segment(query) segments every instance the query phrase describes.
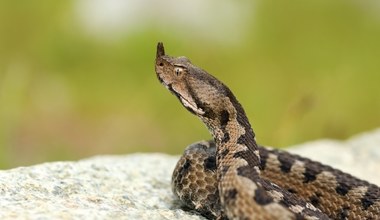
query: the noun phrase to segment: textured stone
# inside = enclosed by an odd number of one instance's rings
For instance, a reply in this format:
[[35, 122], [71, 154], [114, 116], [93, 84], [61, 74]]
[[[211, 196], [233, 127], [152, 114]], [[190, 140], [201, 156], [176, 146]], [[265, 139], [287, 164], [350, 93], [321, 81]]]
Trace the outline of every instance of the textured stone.
[[[171, 191], [170, 183], [171, 173], [179, 156], [170, 156], [162, 154], [133, 154], [124, 156], [99, 156], [74, 162], [60, 162], [46, 163], [28, 167], [21, 167], [9, 170], [0, 171], [0, 219], [136, 219], [203, 219], [201, 217], [189, 212], [181, 211], [179, 203], [175, 199]], [[334, 166], [367, 180], [380, 185], [380, 163], [380, 129], [356, 136], [344, 142], [325, 140], [316, 141], [296, 146], [290, 149], [291, 151], [323, 162]]]

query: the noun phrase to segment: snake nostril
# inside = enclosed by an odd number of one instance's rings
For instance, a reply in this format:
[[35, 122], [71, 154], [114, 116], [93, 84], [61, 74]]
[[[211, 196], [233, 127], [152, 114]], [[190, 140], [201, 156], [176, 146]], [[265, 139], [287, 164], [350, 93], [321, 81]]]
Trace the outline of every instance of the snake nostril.
[[159, 62], [159, 66], [163, 66], [165, 65], [161, 62], [160, 64]]

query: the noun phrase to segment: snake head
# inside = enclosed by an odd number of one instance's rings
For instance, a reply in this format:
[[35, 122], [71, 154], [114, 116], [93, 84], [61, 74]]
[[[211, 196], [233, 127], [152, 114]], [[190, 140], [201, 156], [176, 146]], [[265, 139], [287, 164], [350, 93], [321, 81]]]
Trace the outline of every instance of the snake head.
[[222, 114], [222, 112], [228, 111], [230, 115], [237, 111], [231, 106], [231, 101], [237, 102], [230, 90], [222, 83], [214, 77], [195, 65], [193, 65], [189, 59], [185, 57], [172, 57], [165, 54], [163, 43], [158, 43], [156, 56], [155, 69], [158, 78], [160, 82], [178, 98], [183, 106], [192, 113], [198, 116], [207, 123], [212, 121]]
[[185, 57], [172, 57], [165, 54], [163, 43], [159, 42], [157, 46], [156, 58], [155, 65], [155, 70], [159, 81], [179, 99], [183, 106], [191, 112], [198, 115], [202, 115], [206, 112], [199, 106], [199, 104], [192, 93], [190, 92], [191, 88], [189, 85], [190, 74], [191, 74], [189, 70], [192, 66], [190, 60]]

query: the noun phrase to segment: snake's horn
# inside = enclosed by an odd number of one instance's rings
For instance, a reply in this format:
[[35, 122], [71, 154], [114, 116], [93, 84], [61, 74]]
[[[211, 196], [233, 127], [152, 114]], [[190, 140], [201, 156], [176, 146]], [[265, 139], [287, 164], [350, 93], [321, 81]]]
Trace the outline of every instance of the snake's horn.
[[158, 58], [165, 55], [165, 52], [164, 47], [162, 42], [158, 42], [157, 47], [156, 58]]

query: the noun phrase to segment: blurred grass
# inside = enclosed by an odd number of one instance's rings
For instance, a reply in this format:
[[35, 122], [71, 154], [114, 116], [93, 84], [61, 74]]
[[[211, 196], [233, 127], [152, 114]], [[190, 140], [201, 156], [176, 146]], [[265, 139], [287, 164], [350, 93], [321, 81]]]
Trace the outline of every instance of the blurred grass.
[[[209, 26], [209, 34], [192, 27], [174, 25], [171, 20], [159, 21], [161, 16], [151, 17], [137, 29], [127, 30], [119, 37], [107, 39], [89, 34], [78, 21], [74, 8], [75, 1], [54, 2], [0, 1], [0, 169], [54, 160], [72, 160], [96, 154], [104, 154], [157, 151], [179, 154], [186, 145], [198, 140], [209, 138], [207, 130], [196, 118], [188, 113], [156, 80], [153, 63], [157, 41], [163, 41], [169, 54], [187, 56], [197, 65], [205, 69], [229, 85], [245, 108], [257, 134], [260, 143], [282, 147], [318, 138], [333, 138], [344, 139], [356, 133], [380, 126], [380, 61], [380, 6], [372, 1], [337, 1], [296, 1], [290, 2], [256, 1], [251, 6], [251, 16], [241, 21], [245, 34], [237, 35], [234, 28], [225, 30], [226, 39], [238, 37], [239, 41], [220, 41], [208, 36], [217, 31], [213, 26]], [[213, 11], [216, 18], [225, 16], [217, 11]]]

